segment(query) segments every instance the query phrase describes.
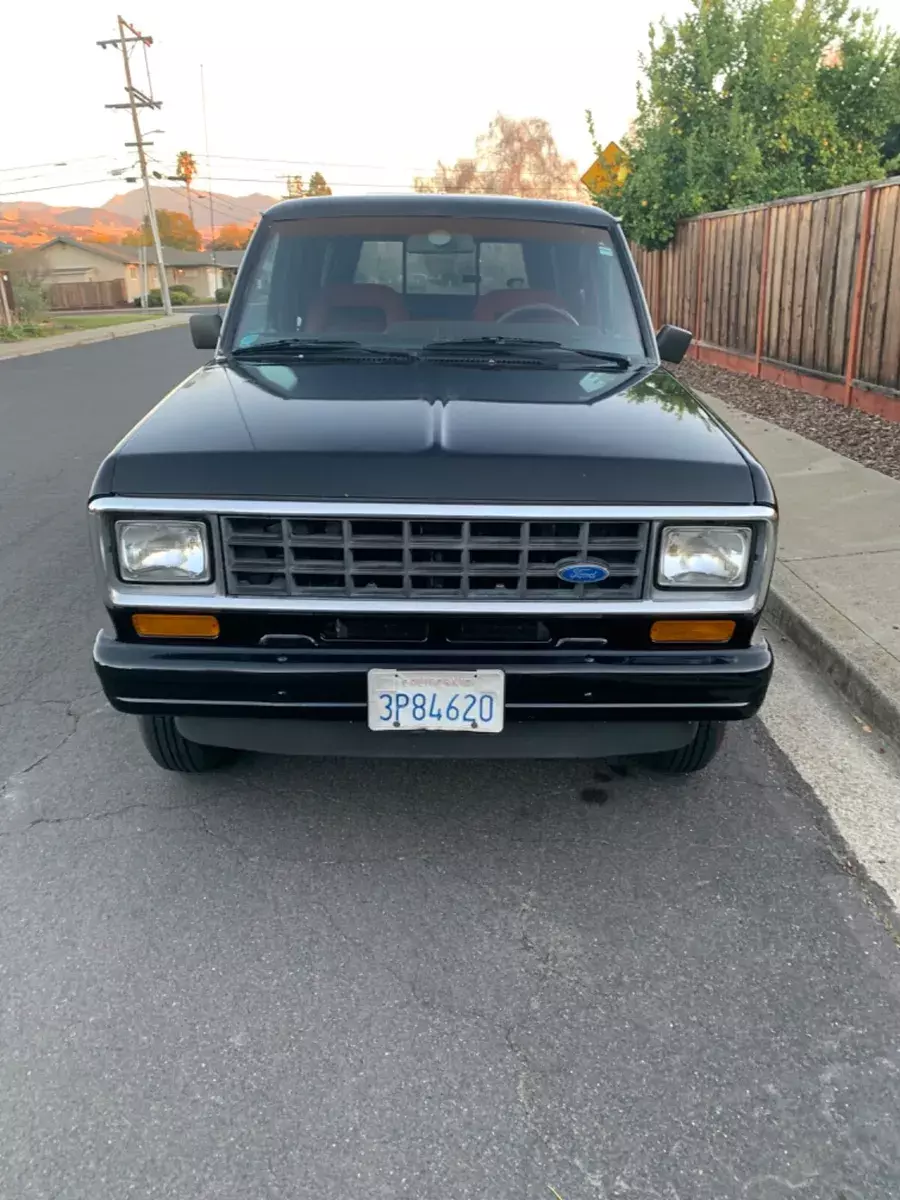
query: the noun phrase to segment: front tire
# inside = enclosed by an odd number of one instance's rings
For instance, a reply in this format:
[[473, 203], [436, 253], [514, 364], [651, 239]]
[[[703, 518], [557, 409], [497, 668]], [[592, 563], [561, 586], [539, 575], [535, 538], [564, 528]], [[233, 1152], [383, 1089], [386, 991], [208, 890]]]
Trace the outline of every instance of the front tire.
[[166, 770], [182, 773], [194, 774], [209, 771], [233, 762], [237, 756], [237, 751], [223, 747], [205, 746], [187, 739], [178, 730], [173, 715], [141, 715], [138, 719], [141, 736], [146, 748], [156, 764]]
[[677, 749], [659, 752], [642, 756], [639, 761], [651, 770], [668, 775], [688, 775], [702, 770], [712, 762], [721, 747], [725, 734], [725, 722], [700, 721], [692, 742]]

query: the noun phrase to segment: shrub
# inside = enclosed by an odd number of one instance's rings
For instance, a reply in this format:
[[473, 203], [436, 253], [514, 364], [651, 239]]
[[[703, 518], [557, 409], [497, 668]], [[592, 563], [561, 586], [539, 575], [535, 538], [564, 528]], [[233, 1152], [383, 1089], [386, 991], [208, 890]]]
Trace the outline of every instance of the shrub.
[[[193, 294], [179, 286], [178, 288], [171, 288], [169, 293], [172, 306], [181, 306], [191, 303]], [[148, 307], [162, 307], [162, 299], [161, 290], [157, 288], [149, 291], [147, 295]], [[134, 307], [141, 307], [141, 300], [138, 296], [133, 302]]]
[[170, 292], [174, 290], [185, 293], [189, 298], [193, 298], [195, 294], [193, 287], [183, 282], [179, 282], [171, 285]]
[[19, 320], [24, 324], [33, 323], [40, 320], [46, 316], [47, 300], [43, 284], [37, 280], [21, 276], [13, 281], [13, 293], [16, 310]]
[[215, 299], [218, 304], [227, 304], [230, 298], [232, 290], [231, 286], [216, 288], [215, 295]]
[[24, 323], [11, 326], [0, 326], [0, 342], [13, 342], [32, 337], [41, 337], [53, 332], [53, 326], [45, 324]]

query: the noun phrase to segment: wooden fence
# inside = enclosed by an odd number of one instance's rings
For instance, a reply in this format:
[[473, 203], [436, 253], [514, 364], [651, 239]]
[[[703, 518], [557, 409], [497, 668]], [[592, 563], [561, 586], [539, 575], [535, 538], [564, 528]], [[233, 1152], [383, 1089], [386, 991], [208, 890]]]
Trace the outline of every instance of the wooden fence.
[[128, 302], [124, 279], [116, 279], [107, 281], [54, 283], [48, 289], [50, 307], [54, 310], [69, 310], [115, 308], [126, 306]]
[[900, 180], [895, 179], [733, 211], [708, 214], [679, 223], [673, 243], [660, 252], [632, 248], [655, 322], [678, 324], [695, 332], [691, 353], [702, 361], [743, 371], [900, 421]]

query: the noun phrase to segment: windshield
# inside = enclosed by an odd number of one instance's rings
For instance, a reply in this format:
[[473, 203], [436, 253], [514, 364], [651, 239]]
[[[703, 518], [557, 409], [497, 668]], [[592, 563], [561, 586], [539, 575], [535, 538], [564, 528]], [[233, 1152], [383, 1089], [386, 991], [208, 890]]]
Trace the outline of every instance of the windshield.
[[356, 216], [272, 222], [262, 234], [265, 240], [254, 252], [250, 276], [244, 283], [230, 349], [243, 350], [269, 342], [302, 339], [354, 342], [370, 347], [415, 350], [441, 342], [472, 344], [473, 352], [498, 339], [513, 344], [514, 338], [615, 355], [645, 357], [639, 324], [616, 247], [607, 229], [559, 223], [500, 219]]

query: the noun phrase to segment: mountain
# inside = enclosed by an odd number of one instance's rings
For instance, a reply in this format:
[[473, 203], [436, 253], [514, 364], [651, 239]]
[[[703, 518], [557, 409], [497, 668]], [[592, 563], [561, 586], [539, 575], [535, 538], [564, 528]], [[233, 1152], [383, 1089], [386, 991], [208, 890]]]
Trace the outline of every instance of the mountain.
[[126, 227], [135, 229], [139, 227], [140, 222], [121, 213], [114, 212], [104, 208], [76, 207], [75, 208], [55, 210], [54, 220], [61, 225], [73, 227], [81, 227], [92, 228], [98, 226], [102, 226], [118, 228]]
[[[0, 205], [0, 239], [18, 248], [30, 248], [63, 234], [85, 241], [121, 242], [124, 236], [140, 226], [145, 212], [145, 196], [141, 187], [113, 196], [103, 207], [73, 206], [53, 206], [42, 202], [20, 201]], [[209, 218], [209, 194], [200, 188], [191, 191], [194, 224], [206, 240], [212, 223], [219, 227], [228, 224], [250, 226], [255, 225], [260, 213], [276, 202], [276, 198], [260, 193], [238, 196], [213, 193], [213, 222]], [[179, 186], [150, 188], [155, 208], [188, 214], [189, 210], [185, 189]]]
[[41, 202], [18, 201], [0, 205], [0, 239], [19, 249], [33, 247], [63, 233], [80, 240], [100, 240], [120, 242], [125, 235], [139, 226], [139, 222], [123, 215], [97, 208], [52, 206]]
[[[259, 193], [237, 196], [212, 193], [214, 222], [216, 226], [232, 223], [243, 225], [254, 225], [261, 212], [277, 202], [275, 197]], [[145, 201], [143, 189], [138, 188], [114, 196], [102, 206], [104, 211], [130, 218], [138, 223], [142, 220], [145, 210]], [[185, 188], [174, 185], [170, 187], [152, 186], [151, 192], [154, 208], [189, 214], [189, 208]], [[191, 194], [194, 222], [197, 228], [202, 231], [210, 229], [208, 193], [196, 182]]]

